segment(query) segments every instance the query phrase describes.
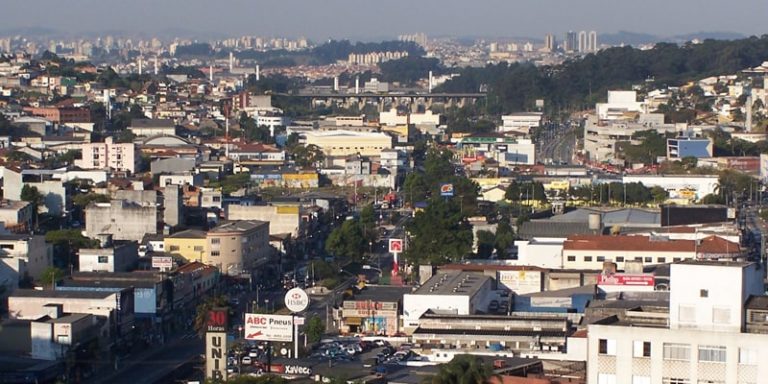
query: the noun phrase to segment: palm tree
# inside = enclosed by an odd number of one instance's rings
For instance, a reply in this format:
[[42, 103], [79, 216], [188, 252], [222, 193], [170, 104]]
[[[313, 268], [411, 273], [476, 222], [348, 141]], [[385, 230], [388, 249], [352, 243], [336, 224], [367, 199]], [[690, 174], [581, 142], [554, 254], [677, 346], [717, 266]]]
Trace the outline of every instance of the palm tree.
[[470, 355], [457, 355], [448, 363], [441, 365], [437, 374], [424, 379], [424, 384], [484, 384], [492, 377], [496, 376], [488, 366], [484, 365], [481, 357]]

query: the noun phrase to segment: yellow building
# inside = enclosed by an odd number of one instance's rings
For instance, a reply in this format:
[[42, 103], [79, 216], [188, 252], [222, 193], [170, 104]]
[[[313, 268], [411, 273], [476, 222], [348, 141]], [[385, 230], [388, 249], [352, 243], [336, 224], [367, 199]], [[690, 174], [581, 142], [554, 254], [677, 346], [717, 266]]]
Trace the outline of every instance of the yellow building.
[[393, 145], [392, 137], [384, 133], [376, 132], [360, 132], [345, 130], [334, 130], [332, 131], [311, 131], [306, 133], [306, 145], [315, 145], [320, 148], [327, 157], [345, 157], [351, 155], [359, 154], [362, 156], [371, 156], [378, 157], [383, 149], [391, 149]]
[[166, 253], [181, 257], [190, 262], [197, 261], [208, 264], [208, 250], [206, 236], [206, 232], [198, 230], [185, 230], [164, 238], [164, 248]]

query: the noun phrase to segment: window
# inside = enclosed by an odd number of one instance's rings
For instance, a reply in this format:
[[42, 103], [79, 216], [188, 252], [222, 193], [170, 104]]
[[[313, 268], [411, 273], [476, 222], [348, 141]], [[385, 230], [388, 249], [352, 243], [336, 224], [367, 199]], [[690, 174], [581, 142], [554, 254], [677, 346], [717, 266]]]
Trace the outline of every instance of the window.
[[731, 319], [730, 308], [714, 307], [712, 310], [712, 320], [714, 324], [729, 324]]
[[616, 384], [616, 375], [614, 374], [599, 373], [598, 376], [598, 384]]
[[688, 323], [692, 323], [696, 321], [696, 310], [695, 306], [685, 305], [680, 305], [679, 308], [678, 318], [679, 322]]
[[632, 379], [632, 384], [651, 384], [651, 381], [649, 376], [634, 376], [633, 374]]
[[218, 238], [212, 238], [211, 240], [211, 244], [220, 244], [220, 239]]
[[651, 263], [653, 262], [653, 258], [651, 257], [645, 257], [644, 260], [645, 263]]
[[213, 196], [212, 201], [215, 202], [221, 202], [221, 197], [219, 196]]
[[179, 251], [179, 246], [177, 245], [170, 245], [169, 250], [170, 252]]
[[687, 361], [690, 360], [690, 346], [686, 344], [680, 344], [664, 343], [663, 348], [663, 358], [666, 360], [683, 360]]
[[0, 244], [0, 249], [8, 250], [12, 250], [14, 249], [14, 245], [12, 244], [2, 244], [1, 246]]
[[575, 262], [576, 261], [576, 257], [574, 256], [567, 256], [567, 261], [571, 262]]
[[584, 256], [584, 262], [592, 262], [592, 256]]
[[641, 257], [636, 257], [635, 256], [634, 261], [638, 262], [642, 262], [643, 260], [643, 258]]
[[210, 254], [211, 257], [216, 257], [220, 256], [220, 251], [211, 251]]
[[698, 357], [700, 362], [709, 362], [726, 363], [726, 348], [723, 346], [709, 346], [703, 345], [698, 347]]
[[708, 296], [708, 290], [704, 289], [701, 289], [700, 292], [700, 297], [703, 298], [707, 298]]
[[616, 258], [616, 262], [624, 262], [624, 257], [622, 256], [617, 256]]
[[680, 262], [682, 259], [678, 257], [674, 258], [673, 257], [673, 262]]
[[662, 383], [665, 384], [690, 384], [690, 380], [686, 378], [671, 378], [666, 377], [662, 378]]
[[746, 365], [757, 365], [757, 350], [751, 349], [739, 348], [739, 364]]
[[605, 262], [605, 257], [603, 256], [597, 256], [596, 259], [597, 262]]
[[599, 354], [606, 355], [610, 355], [615, 356], [616, 354], [616, 342], [615, 340], [603, 339], [599, 339]]
[[657, 259], [657, 263], [664, 263], [666, 262], [666, 258], [664, 257], [658, 257]]
[[204, 251], [204, 247], [202, 246], [194, 246], [193, 249], [195, 252], [202, 252]]
[[108, 263], [109, 261], [109, 257], [107, 256], [98, 256], [98, 263]]
[[651, 343], [646, 341], [633, 341], [633, 357], [651, 357]]

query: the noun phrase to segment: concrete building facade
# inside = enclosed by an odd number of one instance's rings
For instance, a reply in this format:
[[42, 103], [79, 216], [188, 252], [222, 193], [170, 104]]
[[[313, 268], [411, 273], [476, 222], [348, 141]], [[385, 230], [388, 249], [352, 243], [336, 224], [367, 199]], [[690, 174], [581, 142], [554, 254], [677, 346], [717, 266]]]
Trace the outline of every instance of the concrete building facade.
[[103, 143], [87, 143], [82, 145], [82, 155], [81, 159], [75, 160], [75, 165], [84, 169], [110, 169], [118, 171], [126, 171], [134, 174], [137, 170], [139, 163], [140, 157], [134, 143], [115, 143], [112, 137], [107, 137]]
[[208, 231], [207, 236], [207, 245], [209, 252], [209, 264], [217, 267], [223, 274], [232, 275], [240, 275], [248, 273], [258, 266], [266, 263], [271, 253], [269, 245], [269, 222], [255, 220], [244, 220], [240, 221], [227, 221]]

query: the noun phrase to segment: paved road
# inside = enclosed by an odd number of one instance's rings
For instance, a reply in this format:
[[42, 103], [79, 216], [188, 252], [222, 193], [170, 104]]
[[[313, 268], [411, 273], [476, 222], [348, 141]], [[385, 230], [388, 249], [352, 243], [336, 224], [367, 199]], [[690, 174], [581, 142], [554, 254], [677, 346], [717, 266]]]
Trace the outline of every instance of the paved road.
[[550, 161], [555, 164], [566, 163], [571, 163], [573, 159], [574, 151], [576, 144], [576, 131], [578, 128], [578, 124], [565, 124], [551, 123], [543, 128], [537, 139], [537, 151], [536, 160], [540, 162], [546, 163]]
[[172, 340], [160, 347], [152, 347], [155, 349], [136, 356], [128, 357], [117, 370], [109, 374], [97, 375], [83, 382], [94, 384], [120, 384], [153, 383], [196, 356], [204, 353], [204, 341], [200, 339], [191, 331]]

